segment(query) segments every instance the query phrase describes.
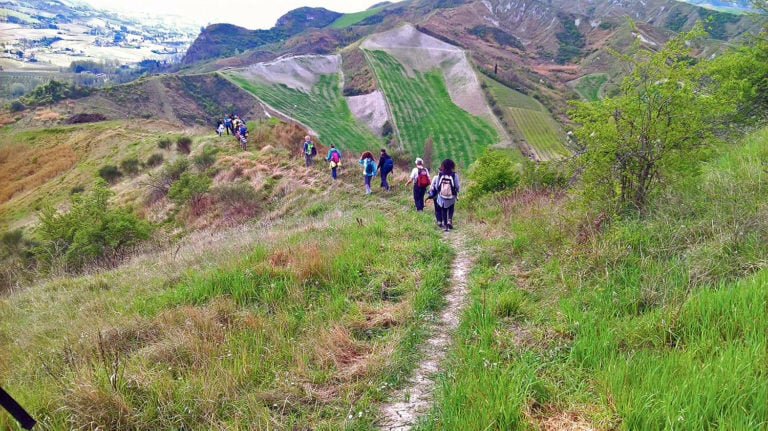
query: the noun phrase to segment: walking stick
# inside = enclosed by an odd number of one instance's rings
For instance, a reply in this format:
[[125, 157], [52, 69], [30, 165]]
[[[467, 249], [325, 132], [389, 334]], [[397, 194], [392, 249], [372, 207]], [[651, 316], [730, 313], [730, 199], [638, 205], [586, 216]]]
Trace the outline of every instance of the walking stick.
[[4, 408], [21, 424], [24, 429], [30, 430], [35, 425], [36, 421], [4, 390], [0, 386], [0, 405]]

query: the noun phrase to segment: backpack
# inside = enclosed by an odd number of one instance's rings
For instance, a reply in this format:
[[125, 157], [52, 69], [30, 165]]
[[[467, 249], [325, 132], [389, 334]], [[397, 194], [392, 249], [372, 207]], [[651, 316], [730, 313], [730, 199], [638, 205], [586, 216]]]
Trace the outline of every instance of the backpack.
[[376, 173], [376, 164], [373, 160], [367, 159], [367, 163], [365, 163], [365, 175], [368, 176], [374, 176]]
[[444, 199], [453, 199], [455, 196], [455, 189], [453, 175], [444, 175], [440, 177], [439, 184], [439, 196]]
[[310, 155], [312, 156], [316, 154], [316, 150], [312, 142], [310, 141], [306, 141], [305, 144], [305, 154]]
[[393, 160], [390, 156], [384, 160], [381, 170], [385, 173], [391, 172], [393, 170], [394, 164]]
[[423, 168], [418, 168], [418, 172], [416, 182], [416, 186], [421, 187], [425, 187], [429, 186], [431, 182], [427, 170]]
[[333, 151], [331, 152], [330, 161], [334, 163], [338, 163], [340, 161], [340, 157], [338, 151]]

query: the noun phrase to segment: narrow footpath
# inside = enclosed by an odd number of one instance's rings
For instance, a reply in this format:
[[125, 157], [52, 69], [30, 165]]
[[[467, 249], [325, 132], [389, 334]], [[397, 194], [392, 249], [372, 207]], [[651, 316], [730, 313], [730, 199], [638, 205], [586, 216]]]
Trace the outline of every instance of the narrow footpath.
[[452, 332], [457, 328], [468, 293], [467, 276], [472, 264], [471, 255], [465, 245], [465, 236], [452, 232], [446, 235], [456, 253], [456, 257], [451, 266], [451, 279], [446, 299], [447, 303], [439, 318], [430, 324], [430, 335], [421, 349], [423, 359], [415, 368], [412, 376], [406, 385], [392, 395], [390, 403], [385, 404], [381, 407], [382, 419], [381, 429], [385, 431], [403, 431], [410, 430], [420, 416], [428, 412], [434, 398], [435, 375], [439, 370], [450, 344]]

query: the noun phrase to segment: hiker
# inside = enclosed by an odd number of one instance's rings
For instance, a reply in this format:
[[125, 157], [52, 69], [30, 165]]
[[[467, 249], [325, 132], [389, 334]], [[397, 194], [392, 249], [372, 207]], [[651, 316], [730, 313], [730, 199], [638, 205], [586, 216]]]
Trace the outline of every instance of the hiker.
[[363, 170], [364, 182], [366, 189], [366, 195], [371, 194], [371, 178], [376, 175], [376, 163], [371, 152], [366, 150], [361, 156], [359, 163], [363, 166]]
[[234, 134], [234, 130], [232, 124], [232, 120], [229, 114], [226, 114], [224, 120], [224, 124], [226, 131], [227, 135], [230, 135], [230, 130], [232, 133], [233, 136]]
[[455, 163], [450, 159], [444, 159], [439, 168], [439, 172], [433, 179], [430, 189], [430, 196], [434, 198], [435, 211], [438, 227], [446, 231], [453, 228], [452, 220], [454, 213], [454, 208], [459, 190], [460, 185], [458, 176], [455, 171]]
[[388, 174], [392, 172], [394, 167], [394, 163], [392, 158], [387, 154], [386, 149], [381, 148], [381, 154], [378, 165], [379, 166], [381, 181], [380, 187], [389, 192], [390, 187], [387, 181]]
[[218, 119], [217, 122], [217, 124], [216, 131], [219, 137], [221, 137], [225, 129], [224, 122], [222, 119]]
[[316, 148], [309, 135], [305, 135], [304, 141], [302, 149], [305, 159], [305, 166], [307, 167], [312, 166], [313, 162], [312, 158], [316, 155], [317, 151]]
[[340, 160], [341, 156], [340, 152], [336, 149], [334, 144], [330, 144], [330, 148], [325, 159], [327, 161], [329, 161], [331, 171], [331, 175], [334, 180], [337, 178], [337, 169], [341, 164]]
[[412, 170], [406, 185], [407, 186], [413, 182], [413, 194], [415, 206], [417, 211], [423, 211], [425, 200], [424, 200], [426, 192], [431, 183], [428, 169], [423, 166], [423, 159], [417, 157], [415, 161], [416, 167]]

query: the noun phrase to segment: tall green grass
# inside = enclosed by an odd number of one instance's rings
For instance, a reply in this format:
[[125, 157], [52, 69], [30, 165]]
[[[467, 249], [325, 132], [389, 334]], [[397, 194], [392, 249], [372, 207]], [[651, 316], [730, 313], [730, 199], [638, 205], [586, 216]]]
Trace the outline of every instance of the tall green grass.
[[425, 142], [429, 136], [433, 138], [433, 160], [451, 158], [461, 166], [468, 166], [485, 147], [499, 141], [496, 131], [485, 121], [466, 112], [453, 103], [448, 93], [442, 72], [437, 69], [426, 73], [414, 71], [407, 72], [398, 60], [384, 51], [365, 51], [368, 60], [375, 72], [378, 84], [383, 91], [392, 113], [404, 149], [414, 155], [423, 155]]
[[[768, 427], [768, 376], [765, 371], [768, 327], [768, 237], [767, 173], [763, 167], [768, 158], [768, 150], [764, 144], [768, 130], [761, 130], [739, 143], [718, 149], [693, 177], [656, 196], [653, 210], [642, 216], [604, 219], [548, 194], [528, 191], [506, 196], [496, 196], [472, 203], [473, 215], [485, 221], [483, 234], [477, 236], [482, 250], [472, 277], [473, 299], [465, 315], [447, 368], [441, 374], [441, 385], [435, 407], [420, 429], [464, 429], [451, 421], [458, 417], [468, 419], [467, 429], [540, 429], [555, 421], [601, 429], [763, 429]], [[495, 386], [504, 384], [507, 390], [500, 395]]]
[[379, 6], [381, 7], [371, 8], [363, 11], [352, 13], [347, 13], [340, 17], [332, 23], [331, 23], [330, 27], [337, 29], [343, 29], [354, 25], [375, 14], [384, 8], [384, 6]]

